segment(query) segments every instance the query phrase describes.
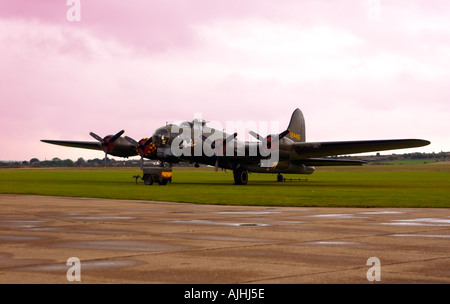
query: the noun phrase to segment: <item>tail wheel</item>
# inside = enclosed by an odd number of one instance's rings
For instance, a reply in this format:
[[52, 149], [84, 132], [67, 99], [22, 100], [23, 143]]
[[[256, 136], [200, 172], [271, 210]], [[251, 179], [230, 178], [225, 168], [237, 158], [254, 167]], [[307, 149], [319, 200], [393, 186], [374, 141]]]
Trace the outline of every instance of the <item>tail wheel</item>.
[[244, 169], [240, 167], [241, 168], [238, 168], [233, 171], [235, 184], [240, 185], [246, 185], [248, 181], [248, 170]]

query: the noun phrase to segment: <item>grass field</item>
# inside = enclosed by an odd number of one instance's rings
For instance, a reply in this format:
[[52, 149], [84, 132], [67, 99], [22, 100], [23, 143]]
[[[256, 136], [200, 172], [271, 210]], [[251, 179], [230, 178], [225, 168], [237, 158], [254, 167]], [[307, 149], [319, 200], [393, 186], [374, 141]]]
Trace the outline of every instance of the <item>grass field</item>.
[[163, 186], [158, 185], [146, 186], [141, 180], [136, 184], [133, 175], [142, 174], [137, 168], [119, 169], [0, 169], [0, 193], [103, 198], [168, 201], [210, 204], [277, 206], [390, 207], [433, 207], [450, 208], [450, 165], [428, 164], [414, 165], [366, 165], [362, 167], [339, 167], [319, 168], [313, 175], [285, 175], [286, 178], [307, 178], [307, 181], [296, 181], [276, 182], [276, 175], [268, 174], [250, 174], [248, 185], [242, 186], [234, 185], [232, 172], [214, 172], [211, 168], [199, 169], [192, 168], [186, 169], [174, 168], [173, 183]]

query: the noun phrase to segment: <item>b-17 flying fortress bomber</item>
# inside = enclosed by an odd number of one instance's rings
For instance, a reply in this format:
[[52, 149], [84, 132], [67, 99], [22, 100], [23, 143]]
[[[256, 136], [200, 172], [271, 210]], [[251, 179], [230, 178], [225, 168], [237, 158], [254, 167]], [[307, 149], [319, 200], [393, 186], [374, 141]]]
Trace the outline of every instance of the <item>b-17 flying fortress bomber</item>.
[[282, 179], [282, 174], [312, 174], [317, 166], [346, 166], [363, 165], [365, 161], [331, 159], [326, 156], [330, 156], [398, 149], [418, 147], [430, 144], [428, 140], [416, 139], [397, 139], [346, 141], [306, 142], [304, 116], [300, 109], [296, 109], [293, 113], [287, 129], [279, 134], [270, 134], [264, 137], [253, 131], [248, 132], [259, 141], [257, 142], [237, 140], [237, 133], [229, 134], [207, 126], [207, 122], [201, 119], [196, 119], [178, 124], [167, 124], [155, 130], [152, 136], [138, 141], [126, 136], [122, 137], [123, 130], [114, 135], [109, 135], [102, 138], [93, 132], [89, 133], [97, 141], [40, 140], [44, 142], [63, 146], [99, 150], [103, 150], [105, 154], [105, 165], [107, 154], [122, 157], [141, 156], [141, 165], [144, 158], [158, 160], [164, 163], [192, 162], [197, 166], [203, 164], [214, 166], [216, 171], [220, 168], [233, 170], [235, 184], [242, 185], [248, 184], [248, 172], [267, 173], [278, 173], [278, 180]]

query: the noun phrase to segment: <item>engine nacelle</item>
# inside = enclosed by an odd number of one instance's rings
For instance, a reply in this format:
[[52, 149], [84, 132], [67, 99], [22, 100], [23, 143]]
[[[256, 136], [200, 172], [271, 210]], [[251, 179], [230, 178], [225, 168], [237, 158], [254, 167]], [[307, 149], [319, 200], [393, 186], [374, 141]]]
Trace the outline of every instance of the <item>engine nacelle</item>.
[[273, 162], [271, 167], [264, 167], [260, 165], [256, 167], [248, 167], [249, 171], [253, 172], [266, 173], [276, 173], [299, 174], [311, 174], [315, 172], [315, 167], [311, 166], [300, 165], [294, 164], [289, 161], [285, 160], [287, 161]]
[[299, 166], [297, 165], [293, 165], [285, 172], [288, 173], [306, 174], [311, 174], [315, 172], [315, 167], [313, 166], [307, 166], [303, 165]]
[[127, 157], [136, 155], [136, 148], [135, 146], [131, 144], [122, 137], [116, 139], [114, 143], [110, 143], [108, 147], [108, 154], [115, 156], [122, 157]]

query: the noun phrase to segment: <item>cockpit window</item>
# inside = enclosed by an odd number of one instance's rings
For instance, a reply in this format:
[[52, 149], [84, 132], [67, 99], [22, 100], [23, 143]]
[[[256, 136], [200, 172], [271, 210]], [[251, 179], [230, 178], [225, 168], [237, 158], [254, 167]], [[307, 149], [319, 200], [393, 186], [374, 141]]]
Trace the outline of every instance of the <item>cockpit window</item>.
[[163, 146], [167, 144], [170, 138], [170, 134], [168, 130], [165, 128], [158, 128], [153, 135], [153, 139], [155, 143], [156, 146]]

